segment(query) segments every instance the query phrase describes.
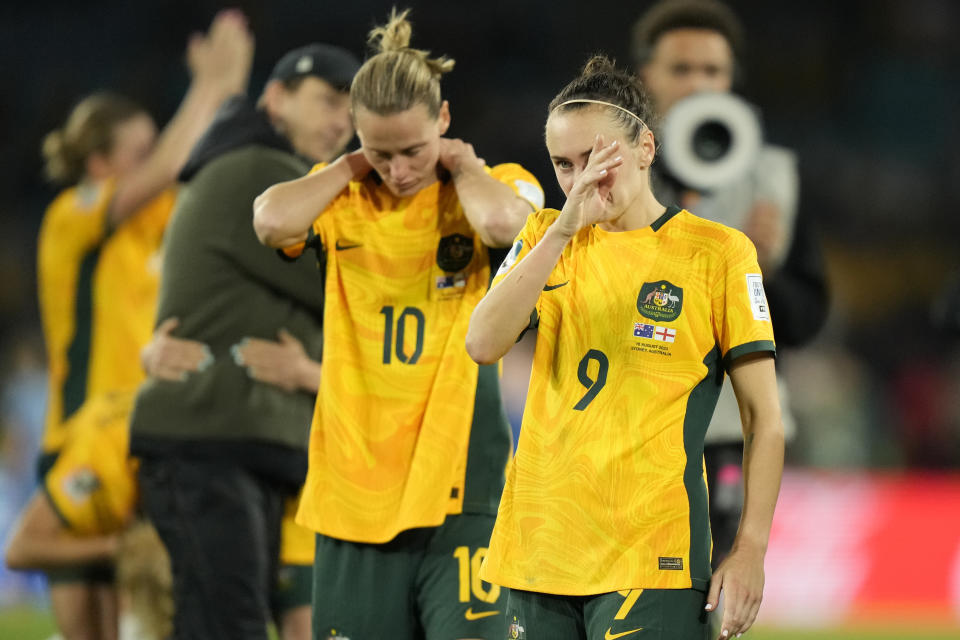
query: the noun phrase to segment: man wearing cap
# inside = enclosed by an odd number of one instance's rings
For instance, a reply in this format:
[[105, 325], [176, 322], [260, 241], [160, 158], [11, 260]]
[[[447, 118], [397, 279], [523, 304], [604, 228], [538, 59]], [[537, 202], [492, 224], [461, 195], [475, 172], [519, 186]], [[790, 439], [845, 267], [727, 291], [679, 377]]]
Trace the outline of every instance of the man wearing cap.
[[[315, 43], [289, 52], [276, 64], [256, 106], [241, 96], [226, 103], [192, 152], [179, 178], [184, 183], [166, 236], [156, 336], [142, 358], [151, 377], [139, 390], [131, 425], [131, 454], [140, 459], [139, 477], [143, 508], [169, 550], [174, 576], [175, 638], [182, 639], [266, 640], [269, 612], [298, 604], [270, 602], [276, 580], [284, 502], [297, 493], [305, 477], [307, 439], [319, 377], [322, 299], [314, 265], [284, 262], [258, 242], [252, 227], [252, 202], [266, 187], [304, 175], [312, 163], [332, 161], [352, 137], [347, 88], [360, 64], [348, 51]], [[197, 354], [207, 354], [199, 369]], [[308, 590], [301, 604], [311, 602]]]

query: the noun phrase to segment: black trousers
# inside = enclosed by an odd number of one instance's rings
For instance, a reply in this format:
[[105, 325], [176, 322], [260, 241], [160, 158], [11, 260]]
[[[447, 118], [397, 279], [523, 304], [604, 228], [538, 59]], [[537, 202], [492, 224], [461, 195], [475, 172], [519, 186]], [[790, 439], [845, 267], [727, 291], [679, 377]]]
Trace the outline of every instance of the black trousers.
[[228, 461], [164, 457], [143, 459], [138, 472], [144, 511], [157, 530], [170, 555], [173, 575], [175, 608], [173, 639], [178, 640], [268, 640], [267, 628], [270, 617], [270, 593], [276, 579], [281, 521], [287, 489]]

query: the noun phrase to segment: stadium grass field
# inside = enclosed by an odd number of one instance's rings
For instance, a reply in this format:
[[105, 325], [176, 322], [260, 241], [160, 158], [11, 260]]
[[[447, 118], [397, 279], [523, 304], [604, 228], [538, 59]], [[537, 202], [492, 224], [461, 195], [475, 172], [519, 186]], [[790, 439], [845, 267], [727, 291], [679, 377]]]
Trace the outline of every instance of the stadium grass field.
[[[895, 628], [886, 628], [819, 630], [792, 630], [772, 628], [757, 628], [742, 637], [752, 640], [956, 640], [960, 635], [960, 629], [912, 629], [906, 626]], [[47, 640], [56, 632], [49, 611], [33, 608], [0, 609], [0, 640]]]

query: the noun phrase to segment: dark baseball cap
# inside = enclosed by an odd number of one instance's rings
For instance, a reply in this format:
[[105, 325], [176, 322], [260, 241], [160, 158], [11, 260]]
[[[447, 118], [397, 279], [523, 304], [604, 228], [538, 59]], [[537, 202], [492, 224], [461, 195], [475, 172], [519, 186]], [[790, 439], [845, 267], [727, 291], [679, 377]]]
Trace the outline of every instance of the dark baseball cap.
[[312, 75], [324, 80], [340, 90], [346, 90], [350, 87], [353, 77], [360, 67], [360, 63], [354, 55], [345, 49], [332, 45], [312, 43], [287, 52], [275, 65], [267, 81], [278, 80], [285, 82], [300, 76]]

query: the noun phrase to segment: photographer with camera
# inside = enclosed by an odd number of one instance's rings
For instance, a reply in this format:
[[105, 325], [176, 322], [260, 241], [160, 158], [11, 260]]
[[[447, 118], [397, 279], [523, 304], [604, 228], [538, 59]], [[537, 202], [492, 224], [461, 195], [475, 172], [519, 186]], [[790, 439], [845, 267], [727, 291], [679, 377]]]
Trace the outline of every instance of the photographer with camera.
[[[717, 0], [662, 0], [651, 6], [634, 25], [632, 49], [636, 71], [652, 94], [662, 125], [661, 162], [655, 163], [651, 181], [658, 200], [679, 205], [701, 216], [742, 230], [756, 246], [778, 347], [795, 347], [811, 339], [825, 322], [828, 302], [822, 256], [809, 222], [797, 208], [799, 184], [795, 153], [763, 142], [756, 110], [730, 92], [739, 74], [744, 38], [742, 25], [731, 9]], [[740, 416], [731, 386], [726, 381], [706, 437], [705, 456], [710, 494], [710, 518], [714, 542], [712, 563], [715, 570], [730, 552], [743, 507], [743, 440]], [[792, 427], [782, 384], [781, 399], [788, 436]]]

